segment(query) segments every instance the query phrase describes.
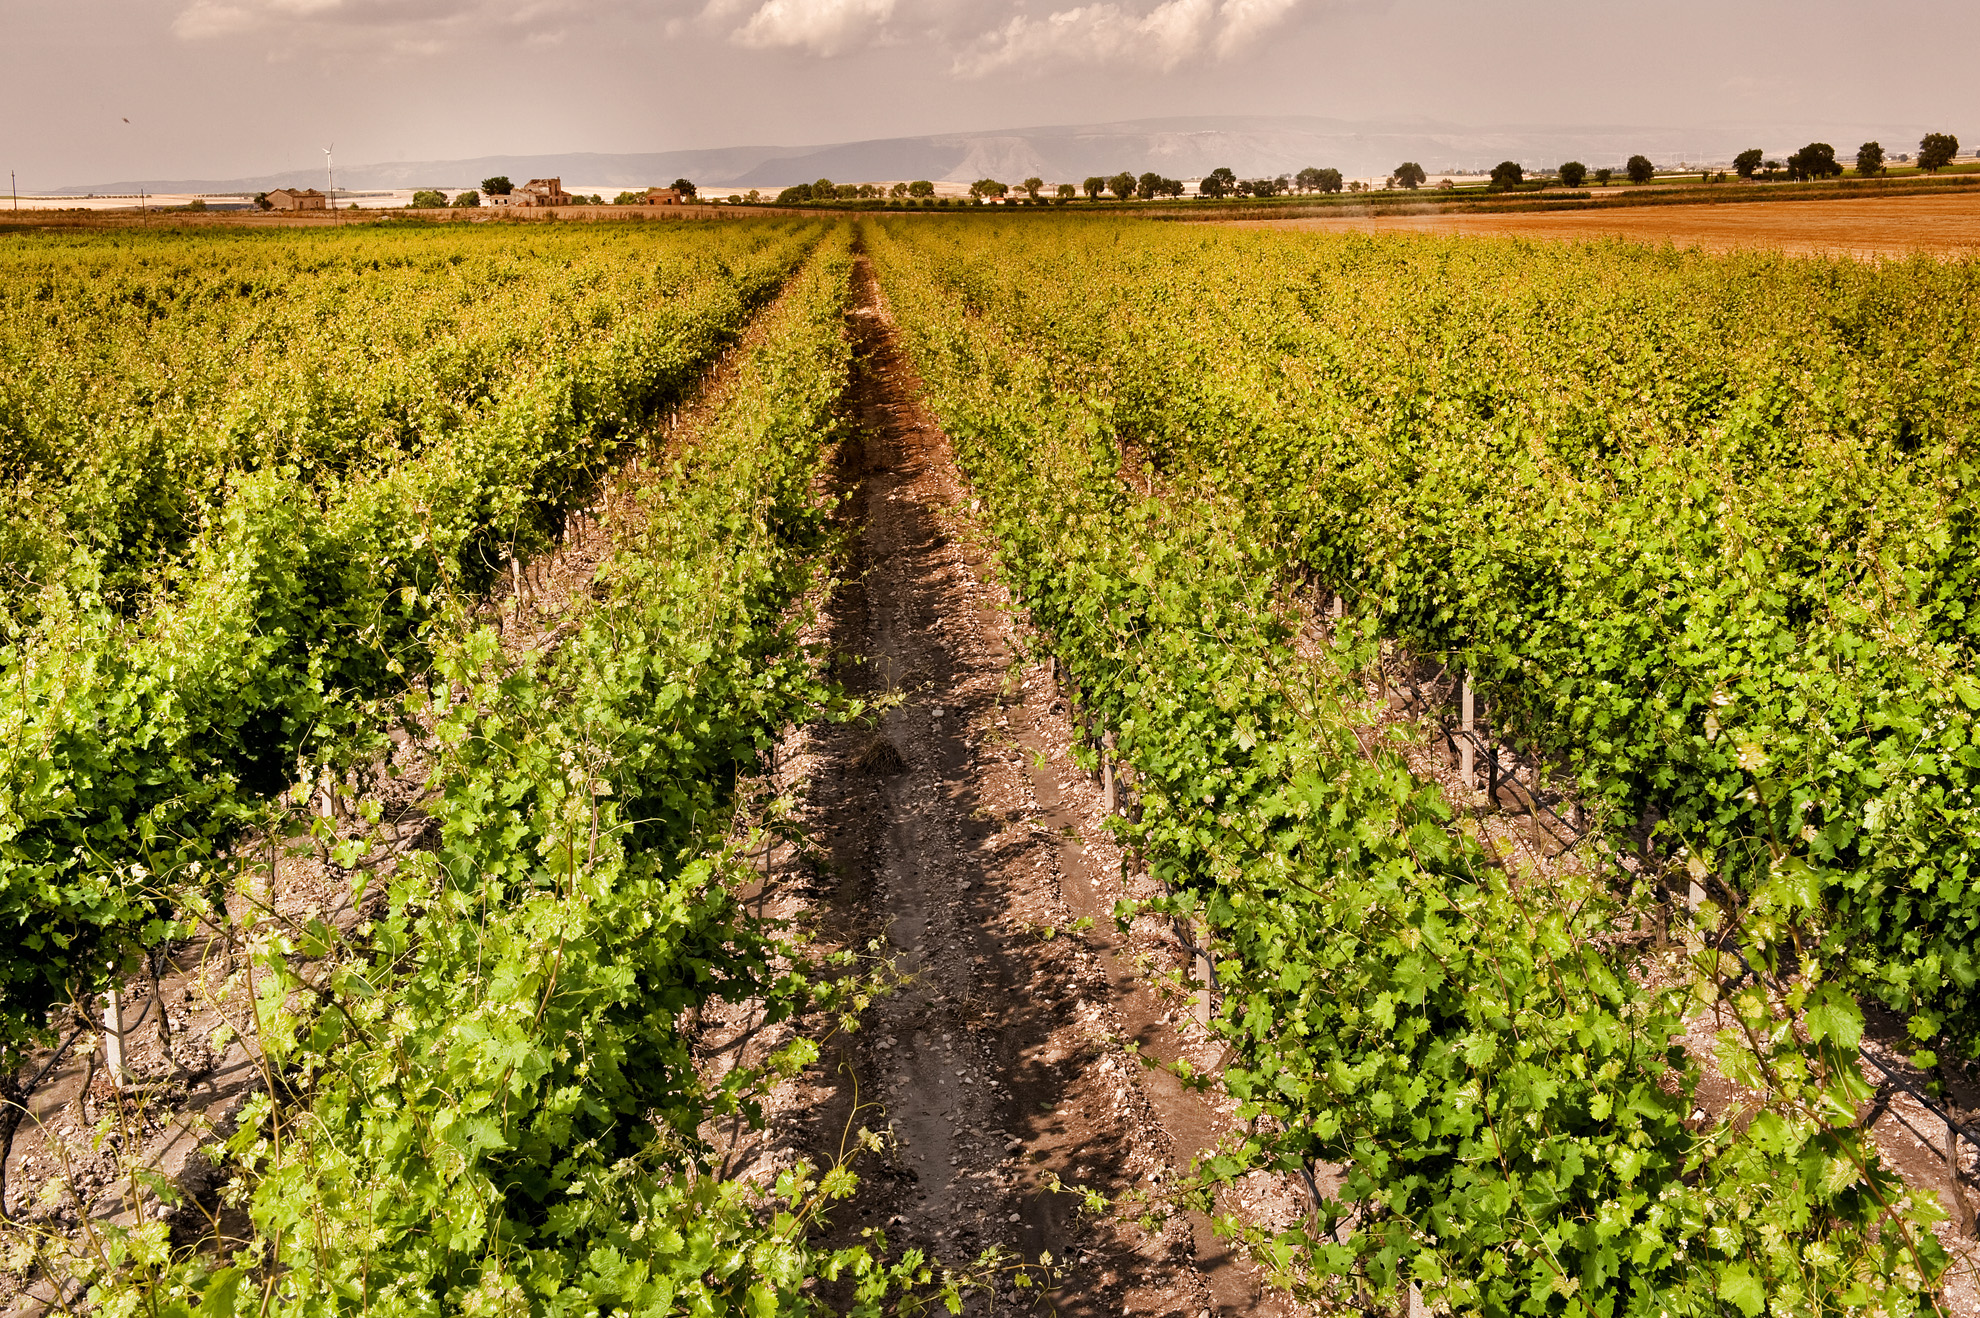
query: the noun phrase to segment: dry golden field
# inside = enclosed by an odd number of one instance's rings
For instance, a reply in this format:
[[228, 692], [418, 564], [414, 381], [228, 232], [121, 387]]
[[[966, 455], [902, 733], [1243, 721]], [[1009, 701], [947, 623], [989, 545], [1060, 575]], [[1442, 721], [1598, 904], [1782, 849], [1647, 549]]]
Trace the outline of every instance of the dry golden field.
[[1646, 206], [1598, 210], [1488, 214], [1439, 213], [1368, 215], [1237, 222], [1304, 230], [1450, 233], [1570, 239], [1609, 235], [1722, 251], [1767, 249], [1813, 254], [1895, 258], [1918, 252], [1955, 256], [1980, 255], [1980, 192], [1950, 196], [1922, 196], [1834, 201]]

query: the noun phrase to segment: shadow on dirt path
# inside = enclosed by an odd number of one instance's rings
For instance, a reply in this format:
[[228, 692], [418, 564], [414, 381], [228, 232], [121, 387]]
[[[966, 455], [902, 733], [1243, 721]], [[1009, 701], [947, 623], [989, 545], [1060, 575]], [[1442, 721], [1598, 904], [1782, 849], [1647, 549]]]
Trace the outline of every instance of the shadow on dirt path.
[[[788, 1134], [814, 1158], [832, 1159], [857, 1125], [891, 1132], [888, 1151], [860, 1159], [861, 1193], [836, 1215], [843, 1231], [883, 1225], [891, 1240], [960, 1264], [993, 1246], [1058, 1263], [1049, 1293], [1000, 1287], [998, 1296], [1066, 1315], [1283, 1313], [1202, 1222], [1176, 1217], [1152, 1230], [1086, 1217], [1076, 1196], [1049, 1188], [1052, 1177], [1110, 1192], [1160, 1186], [1212, 1137], [1214, 1114], [1164, 1072], [1146, 1073], [1121, 1047], [1131, 1039], [1167, 1060], [1177, 1052], [1159, 1001], [1113, 944], [1109, 896], [1080, 838], [1082, 823], [1065, 794], [1071, 771], [1050, 734], [1058, 703], [1040, 669], [1020, 666], [1007, 612], [966, 525], [969, 502], [945, 438], [925, 412], [865, 260], [855, 273], [853, 435], [841, 449], [842, 516], [853, 541], [846, 578], [827, 606], [824, 638], [836, 675], [861, 695], [898, 701], [874, 725], [811, 728], [785, 781], [801, 783], [802, 817], [823, 860], [779, 880], [807, 885], [838, 945], [880, 940], [910, 982], [871, 1011], [858, 1033], [834, 1039], [815, 1074], [821, 1099]], [[1096, 927], [1067, 932], [1081, 915]]]

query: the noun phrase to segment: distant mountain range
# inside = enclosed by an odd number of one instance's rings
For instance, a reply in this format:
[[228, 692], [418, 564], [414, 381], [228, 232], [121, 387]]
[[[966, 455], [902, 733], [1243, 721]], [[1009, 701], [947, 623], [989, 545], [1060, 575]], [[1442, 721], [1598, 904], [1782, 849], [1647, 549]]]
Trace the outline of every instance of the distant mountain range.
[[[616, 154], [582, 152], [340, 166], [339, 188], [473, 187], [482, 177], [503, 173], [516, 180], [554, 176], [589, 187], [638, 188], [683, 176], [715, 189], [772, 189], [825, 177], [842, 183], [923, 178], [961, 183], [986, 176], [1012, 182], [1034, 175], [1056, 183], [1127, 170], [1193, 180], [1220, 166], [1248, 177], [1295, 171], [1309, 165], [1338, 168], [1351, 177], [1384, 175], [1402, 160], [1415, 160], [1429, 170], [1485, 169], [1505, 158], [1544, 168], [1575, 157], [1592, 166], [1616, 165], [1638, 152], [1661, 164], [1726, 162], [1739, 150], [1755, 145], [1783, 154], [1811, 139], [1825, 137], [1846, 157], [1865, 139], [1880, 136], [1889, 151], [1907, 150], [1923, 130], [1882, 125], [1754, 126], [1680, 130], [1654, 127], [1464, 126], [1423, 121], [1380, 125], [1303, 116], [1194, 116], [881, 139], [813, 146], [740, 146], [714, 149]], [[312, 168], [248, 178], [217, 180], [136, 180], [65, 187], [58, 193], [219, 193], [322, 184], [322, 171]]]

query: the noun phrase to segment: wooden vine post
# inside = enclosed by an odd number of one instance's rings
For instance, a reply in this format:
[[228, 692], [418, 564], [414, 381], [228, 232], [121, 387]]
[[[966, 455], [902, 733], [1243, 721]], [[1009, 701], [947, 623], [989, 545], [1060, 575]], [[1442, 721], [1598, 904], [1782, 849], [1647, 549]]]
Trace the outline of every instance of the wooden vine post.
[[1114, 760], [1114, 754], [1117, 743], [1116, 735], [1112, 732], [1105, 732], [1102, 737], [1102, 747], [1100, 757], [1103, 814], [1108, 817], [1116, 813], [1118, 796]]
[[1194, 976], [1200, 986], [1194, 995], [1194, 1012], [1197, 1023], [1207, 1030], [1212, 1017], [1212, 994], [1214, 970], [1209, 954], [1208, 926], [1203, 920], [1197, 919], [1192, 922], [1193, 941], [1196, 951], [1194, 959]]
[[1473, 735], [1475, 728], [1475, 705], [1473, 688], [1468, 672], [1462, 677], [1461, 700], [1461, 727], [1462, 735], [1459, 740], [1459, 774], [1466, 794], [1474, 789], [1474, 750]]
[[114, 983], [107, 991], [104, 1018], [104, 1049], [106, 1066], [113, 1086], [122, 1086], [128, 1083], [130, 1078], [125, 1059], [123, 1017], [120, 992]]

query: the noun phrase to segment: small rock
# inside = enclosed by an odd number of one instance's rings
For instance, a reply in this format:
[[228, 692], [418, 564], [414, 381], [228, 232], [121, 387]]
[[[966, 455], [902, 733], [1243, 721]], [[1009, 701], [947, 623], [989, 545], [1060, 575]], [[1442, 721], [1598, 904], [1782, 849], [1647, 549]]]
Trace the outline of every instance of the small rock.
[[1013, 1223], [1017, 1223], [1021, 1222], [1021, 1214], [1013, 1212], [1009, 1216], [1009, 1222]]

